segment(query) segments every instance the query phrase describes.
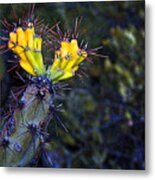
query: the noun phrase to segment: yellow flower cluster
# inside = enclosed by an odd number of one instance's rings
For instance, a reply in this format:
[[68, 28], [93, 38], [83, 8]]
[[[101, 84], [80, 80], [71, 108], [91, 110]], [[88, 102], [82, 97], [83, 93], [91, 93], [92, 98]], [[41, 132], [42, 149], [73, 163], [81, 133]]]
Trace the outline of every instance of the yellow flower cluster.
[[59, 50], [55, 52], [55, 56], [54, 61], [52, 65], [49, 69], [50, 71], [50, 75], [54, 83], [58, 81], [67, 79], [72, 77], [75, 75], [75, 71], [77, 71], [80, 63], [87, 57], [87, 53], [84, 51], [80, 49], [79, 49], [78, 45], [77, 40], [74, 39], [70, 41], [72, 42], [62, 41], [61, 44], [60, 50]]
[[10, 39], [8, 45], [9, 48], [16, 54], [20, 57], [20, 62], [19, 62], [22, 68], [30, 74], [34, 76], [46, 75], [51, 79], [53, 83], [73, 77], [75, 75], [75, 71], [77, 71], [80, 63], [87, 57], [87, 53], [83, 50], [82, 50], [78, 47], [78, 43], [76, 39], [72, 39], [71, 42], [66, 41], [62, 41], [60, 47], [60, 49], [55, 52], [55, 55], [53, 64], [49, 67], [47, 72], [43, 63], [43, 59], [41, 51], [42, 47], [42, 38], [39, 37], [35, 35], [34, 28], [32, 23], [29, 23], [28, 27], [25, 31], [20, 27], [17, 28], [15, 32], [11, 32], [10, 35]]
[[16, 32], [11, 32], [10, 35], [10, 40], [8, 44], [8, 47], [16, 54], [20, 57], [20, 62], [19, 62], [22, 68], [29, 73], [35, 76], [38, 75], [42, 75], [46, 73], [41, 52], [42, 44], [42, 38], [35, 36], [34, 28], [32, 24], [30, 22], [28, 27], [25, 31], [20, 27], [19, 26], [16, 30]]

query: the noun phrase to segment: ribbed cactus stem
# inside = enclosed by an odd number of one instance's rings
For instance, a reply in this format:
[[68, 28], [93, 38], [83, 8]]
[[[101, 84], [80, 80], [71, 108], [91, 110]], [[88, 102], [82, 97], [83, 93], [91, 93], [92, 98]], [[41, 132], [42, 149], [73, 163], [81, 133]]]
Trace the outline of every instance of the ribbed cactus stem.
[[51, 98], [51, 95], [46, 88], [44, 91], [44, 95], [43, 99], [39, 99], [36, 95], [36, 92], [41, 91], [41, 89], [39, 89], [33, 84], [29, 85], [23, 95], [22, 99], [24, 102], [24, 106], [21, 110], [20, 108], [16, 109], [11, 117], [15, 124], [15, 125], [14, 129], [12, 133], [8, 133], [6, 125], [5, 128], [4, 126], [2, 133], [1, 131], [0, 150], [0, 166], [15, 166], [13, 167], [20, 166], [27, 166], [30, 162], [36, 153], [39, 147], [40, 143], [44, 141], [44, 134], [45, 136], [44, 128], [46, 124], [47, 121], [48, 123], [49, 110]]

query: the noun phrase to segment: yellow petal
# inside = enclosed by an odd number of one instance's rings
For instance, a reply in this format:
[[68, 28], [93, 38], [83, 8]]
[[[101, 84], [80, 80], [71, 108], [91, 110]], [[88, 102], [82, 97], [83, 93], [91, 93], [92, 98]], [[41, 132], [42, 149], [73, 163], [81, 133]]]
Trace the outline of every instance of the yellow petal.
[[26, 42], [27, 40], [27, 46], [31, 49], [33, 49], [34, 48], [33, 43], [34, 33], [34, 29], [32, 28], [27, 28], [25, 32]]
[[15, 44], [16, 44], [17, 40], [17, 36], [16, 33], [12, 32], [10, 32], [9, 37], [10, 37], [10, 41]]
[[77, 55], [77, 53], [79, 49], [78, 45], [77, 40], [73, 39], [72, 41], [71, 39], [70, 46], [69, 50], [72, 57], [75, 58]]
[[81, 50], [80, 49], [80, 53], [79, 51], [80, 55], [75, 65], [79, 65], [81, 62], [87, 58], [87, 53], [85, 51]]
[[12, 50], [13, 50], [14, 46], [14, 44], [10, 42], [8, 44], [8, 48]]
[[78, 70], [79, 66], [76, 66], [72, 68], [72, 71], [76, 72]]
[[42, 38], [38, 37], [35, 37], [34, 40], [34, 49], [40, 51], [41, 51], [42, 45]]
[[24, 52], [24, 49], [23, 48], [19, 46], [15, 46], [12, 50], [13, 50], [13, 52], [20, 56], [20, 54]]
[[56, 51], [55, 52], [55, 57], [53, 58], [58, 59], [60, 58], [60, 56], [61, 52], [58, 50]]
[[60, 68], [61, 59], [60, 58], [60, 51], [57, 51], [56, 50], [55, 55], [54, 61], [51, 67], [51, 70], [56, 70], [56, 69]]
[[19, 62], [21, 67], [30, 74], [32, 74], [34, 77], [36, 74], [33, 69], [32, 66], [27, 62], [29, 61], [26, 61], [22, 59], [23, 60], [19, 60], [21, 61]]
[[37, 73], [39, 76], [41, 72], [40, 71], [39, 65], [37, 63], [35, 58], [34, 51], [33, 52], [30, 48], [29, 50], [26, 50], [25, 53], [26, 57], [33, 68], [36, 73], [37, 71]]
[[35, 73], [33, 68], [31, 64], [29, 62], [24, 52], [22, 53], [20, 53], [20, 59], [21, 57], [20, 64], [21, 66], [24, 70], [33, 75], [36, 75], [36, 73]]
[[21, 54], [20, 52], [19, 58], [20, 56], [21, 60], [27, 62], [29, 64], [30, 64], [24, 52], [22, 52]]
[[75, 75], [74, 71], [70, 70], [71, 71], [67, 71], [63, 74], [65, 75], [63, 75], [57, 79], [59, 80], [57, 81], [68, 79], [74, 76]]
[[39, 74], [42, 75], [46, 73], [46, 70], [44, 66], [43, 59], [41, 52], [36, 52], [34, 51], [33, 53], [37, 64], [39, 69]]
[[27, 46], [27, 44], [25, 34], [22, 28], [17, 28], [16, 32], [17, 34], [17, 41], [18, 45], [24, 48], [28, 47]]
[[61, 56], [62, 58], [68, 55], [69, 49], [69, 43], [66, 41], [62, 41], [61, 44], [60, 53], [61, 51]]
[[79, 57], [78, 52], [79, 48], [78, 45], [77, 40], [73, 39], [70, 43], [69, 48], [70, 59], [65, 67], [65, 70], [69, 70], [72, 69], [72, 68], [76, 63]]
[[61, 69], [65, 69], [65, 68], [69, 62], [71, 60], [69, 59], [70, 57], [67, 59], [67, 55], [64, 59], [63, 57], [60, 67]]
[[69, 69], [73, 69], [71, 68], [76, 64], [77, 58], [72, 59], [70, 60], [65, 68], [66, 71], [71, 70]]

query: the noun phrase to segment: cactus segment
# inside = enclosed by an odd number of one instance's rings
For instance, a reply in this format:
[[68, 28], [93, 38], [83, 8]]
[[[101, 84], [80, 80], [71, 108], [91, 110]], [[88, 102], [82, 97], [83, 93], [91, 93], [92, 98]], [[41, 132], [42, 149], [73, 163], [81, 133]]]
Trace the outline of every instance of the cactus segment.
[[[12, 118], [14, 119], [15, 125], [14, 131], [8, 136], [6, 132], [0, 133], [2, 134], [6, 134], [6, 136], [2, 137], [0, 143], [0, 166], [12, 166], [14, 167], [19, 166], [23, 167], [28, 165], [36, 153], [39, 147], [40, 143], [44, 141], [44, 126], [41, 124], [46, 124], [49, 113], [50, 104], [51, 98], [51, 94], [46, 89], [46, 92], [42, 101], [37, 98], [35, 94], [38, 90], [35, 85], [30, 85], [32, 86], [28, 86], [22, 98], [23, 99], [25, 100], [25, 104], [23, 109], [16, 109], [13, 114]], [[5, 127], [4, 129], [3, 127], [3, 131], [5, 131]]]

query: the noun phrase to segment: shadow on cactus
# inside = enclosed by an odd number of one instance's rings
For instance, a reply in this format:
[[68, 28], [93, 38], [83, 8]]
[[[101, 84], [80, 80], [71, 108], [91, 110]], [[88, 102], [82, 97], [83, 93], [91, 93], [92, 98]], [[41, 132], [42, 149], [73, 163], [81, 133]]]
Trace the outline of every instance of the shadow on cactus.
[[[51, 121], [56, 120], [58, 123], [67, 133], [68, 131], [59, 114], [62, 109], [62, 105], [56, 100], [60, 96], [60, 92], [64, 90], [70, 89], [67, 83], [67, 79], [73, 78], [76, 75], [80, 75], [80, 66], [83, 61], [89, 60], [90, 55], [100, 55], [95, 52], [99, 49], [97, 48], [89, 50], [87, 48], [87, 44], [80, 44], [78, 39], [79, 33], [79, 27], [81, 22], [81, 18], [75, 20], [75, 25], [72, 31], [68, 30], [65, 34], [61, 31], [59, 23], [57, 23], [52, 27], [43, 23], [43, 20], [34, 16], [34, 5], [28, 11], [27, 16], [21, 19], [20, 18], [15, 22], [10, 22], [5, 19], [1, 21], [3, 34], [1, 37], [2, 43], [0, 47], [0, 53], [3, 54], [7, 52], [11, 53], [11, 59], [9, 59], [8, 71], [17, 83], [12, 85], [9, 94], [10, 94], [4, 107], [1, 108], [1, 115], [2, 119], [0, 133], [0, 166], [36, 166], [42, 157], [47, 160], [46, 166], [52, 167], [53, 163], [49, 155], [48, 145], [52, 140], [52, 135], [48, 128], [51, 124]], [[43, 49], [51, 53], [46, 59], [44, 55]]]

